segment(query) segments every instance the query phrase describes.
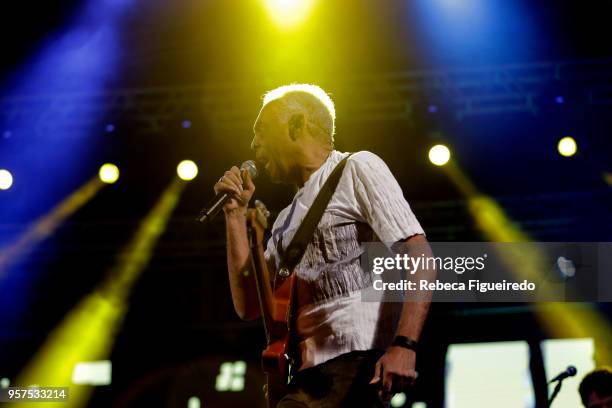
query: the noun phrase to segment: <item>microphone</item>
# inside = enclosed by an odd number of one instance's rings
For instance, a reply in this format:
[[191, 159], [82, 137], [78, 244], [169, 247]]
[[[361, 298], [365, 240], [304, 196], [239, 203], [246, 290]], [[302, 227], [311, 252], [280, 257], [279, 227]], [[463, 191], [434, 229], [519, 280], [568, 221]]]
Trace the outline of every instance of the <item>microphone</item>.
[[[196, 220], [200, 222], [205, 223], [212, 219], [222, 208], [225, 203], [231, 198], [231, 194], [225, 193], [220, 193], [216, 195], [200, 213], [196, 219]], [[252, 179], [255, 179], [257, 176], [257, 169], [254, 160], [247, 160], [242, 163], [240, 167], [241, 174], [246, 169], [250, 174]]]
[[551, 383], [564, 380], [566, 378], [576, 375], [577, 371], [577, 370], [574, 366], [570, 365], [571, 366], [568, 366], [566, 370], [559, 374], [551, 380], [548, 382]]

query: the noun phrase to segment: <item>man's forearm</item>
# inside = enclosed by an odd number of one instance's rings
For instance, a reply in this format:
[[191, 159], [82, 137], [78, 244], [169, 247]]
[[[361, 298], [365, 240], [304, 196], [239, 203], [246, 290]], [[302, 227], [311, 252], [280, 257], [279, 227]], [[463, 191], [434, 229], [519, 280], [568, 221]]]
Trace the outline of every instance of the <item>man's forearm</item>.
[[403, 305], [400, 321], [395, 335], [404, 336], [416, 341], [419, 339], [422, 329], [428, 313], [430, 302], [422, 301], [405, 301]]
[[256, 287], [250, 263], [250, 253], [246, 223], [246, 213], [237, 209], [225, 213], [227, 246], [227, 259], [229, 279], [234, 307], [241, 319], [249, 320], [255, 318], [259, 315], [259, 310]]
[[[403, 304], [400, 320], [395, 335], [404, 336], [416, 341], [419, 339], [423, 327], [430, 307], [432, 292], [429, 290], [418, 290], [408, 295]], [[418, 257], [422, 255], [426, 257], [431, 257], [432, 253], [430, 247], [425, 238], [421, 235], [417, 235], [407, 240], [405, 244], [405, 248], [410, 256]], [[421, 279], [425, 279], [431, 282], [435, 279], [436, 273], [436, 269], [430, 269], [420, 268], [413, 276], [417, 276]]]

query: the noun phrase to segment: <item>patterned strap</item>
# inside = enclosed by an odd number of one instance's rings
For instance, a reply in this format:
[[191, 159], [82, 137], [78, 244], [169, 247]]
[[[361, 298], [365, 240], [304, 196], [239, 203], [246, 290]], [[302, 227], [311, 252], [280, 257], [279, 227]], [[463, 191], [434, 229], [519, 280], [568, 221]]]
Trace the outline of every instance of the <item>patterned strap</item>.
[[325, 210], [335, 191], [342, 174], [347, 161], [352, 153], [339, 162], [328, 177], [297, 230], [290, 243], [282, 254], [279, 271], [279, 275], [285, 277], [289, 275], [300, 262], [308, 245], [312, 239], [315, 230]]

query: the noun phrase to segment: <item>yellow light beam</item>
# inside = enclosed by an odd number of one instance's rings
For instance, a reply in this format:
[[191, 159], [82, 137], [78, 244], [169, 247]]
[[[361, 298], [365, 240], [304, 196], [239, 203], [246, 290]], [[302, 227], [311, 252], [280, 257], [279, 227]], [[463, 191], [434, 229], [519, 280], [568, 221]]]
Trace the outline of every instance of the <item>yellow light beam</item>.
[[141, 222], [138, 229], [123, 250], [114, 267], [110, 269], [105, 278], [92, 293], [83, 298], [48, 337], [46, 341], [17, 378], [15, 386], [25, 386], [29, 385], [69, 387], [69, 401], [62, 403], [45, 403], [49, 407], [76, 408], [85, 407], [93, 389], [90, 385], [76, 385], [71, 383], [71, 378], [74, 367], [80, 362], [107, 359], [112, 349], [116, 335], [122, 324], [127, 308], [127, 299], [134, 284], [151, 259], [155, 244], [163, 232], [184, 188], [187, 183], [175, 178], [162, 195], [156, 204]]
[[66, 198], [48, 213], [37, 220], [13, 243], [0, 250], [0, 279], [8, 269], [10, 265], [22, 258], [30, 250], [53, 233], [61, 223], [73, 214], [92, 198], [100, 189], [104, 184], [96, 177], [90, 180], [76, 191]]
[[[533, 239], [511, 220], [500, 205], [492, 199], [481, 193], [455, 162], [451, 161], [444, 168], [448, 176], [467, 199], [468, 209], [485, 238], [491, 242], [533, 242]], [[612, 329], [609, 322], [588, 303], [569, 305], [563, 302], [546, 302], [542, 306], [533, 308], [535, 314], [547, 332], [552, 336], [576, 338], [593, 337], [599, 341], [608, 342], [612, 337]], [[526, 279], [544, 284], [540, 272], [544, 270], [545, 258], [535, 245], [509, 248], [502, 256], [502, 260], [511, 271], [521, 279]], [[606, 343], [596, 349], [596, 362], [610, 364], [612, 361], [612, 352]], [[541, 288], [544, 292], [544, 296], [551, 298], [555, 288], [553, 284]]]

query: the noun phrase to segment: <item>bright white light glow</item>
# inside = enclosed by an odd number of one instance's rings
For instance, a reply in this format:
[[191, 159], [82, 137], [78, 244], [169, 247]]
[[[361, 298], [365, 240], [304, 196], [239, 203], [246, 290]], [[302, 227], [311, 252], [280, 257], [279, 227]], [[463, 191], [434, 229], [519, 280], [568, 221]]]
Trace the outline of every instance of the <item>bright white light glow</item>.
[[198, 167], [193, 161], [189, 160], [182, 160], [177, 167], [177, 173], [179, 177], [183, 180], [188, 181], [193, 180], [197, 176], [198, 172]]
[[405, 393], [401, 392], [400, 393], [396, 393], [391, 399], [390, 403], [391, 407], [403, 407], [406, 401], [406, 397]]
[[218, 391], [230, 391], [234, 392], [243, 391], [244, 389], [246, 369], [246, 361], [236, 361], [234, 362], [225, 362], [221, 364], [219, 373], [216, 378], [215, 389]]
[[577, 370], [577, 374], [564, 380], [562, 389], [555, 399], [553, 406], [564, 407], [578, 407], [582, 406], [580, 397], [577, 391], [580, 381], [585, 374], [595, 368], [595, 364], [593, 360], [594, 350], [594, 343], [592, 338], [583, 338], [581, 339], [553, 339], [542, 341], [541, 346], [545, 370], [548, 381], [561, 372], [566, 370], [569, 365], [573, 365]]
[[108, 163], [101, 166], [99, 172], [99, 179], [105, 183], [111, 184], [114, 183], [118, 180], [119, 176], [119, 170], [117, 166], [113, 164]]
[[440, 144], [432, 147], [429, 151], [429, 156], [428, 154], [430, 160], [434, 165], [441, 166], [445, 165], [449, 160], [451, 155], [449, 148], [444, 145]]
[[563, 156], [568, 157], [572, 156], [576, 153], [577, 149], [577, 143], [572, 137], [568, 136], [561, 139], [558, 143], [558, 152]]
[[9, 171], [4, 169], [0, 169], [0, 190], [7, 190], [12, 186], [13, 182], [13, 177], [11, 173]]
[[286, 30], [296, 28], [303, 24], [308, 17], [314, 4], [314, 0], [264, 0], [264, 3], [271, 18], [277, 25], [279, 27]]
[[85, 384], [97, 386], [110, 385], [112, 378], [112, 363], [108, 360], [99, 361], [82, 362], [75, 365], [72, 375], [72, 382], [75, 384]]
[[199, 398], [194, 396], [191, 396], [188, 401], [187, 408], [200, 408], [201, 406], [201, 402]]
[[523, 341], [505, 342], [457, 344], [450, 345], [447, 355], [446, 364], [446, 399], [448, 407], [457, 408], [490, 407], [507, 408], [534, 406], [534, 398], [529, 367], [529, 348], [527, 343]]

